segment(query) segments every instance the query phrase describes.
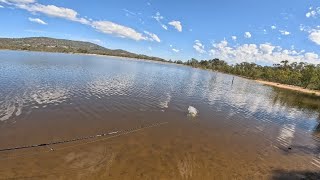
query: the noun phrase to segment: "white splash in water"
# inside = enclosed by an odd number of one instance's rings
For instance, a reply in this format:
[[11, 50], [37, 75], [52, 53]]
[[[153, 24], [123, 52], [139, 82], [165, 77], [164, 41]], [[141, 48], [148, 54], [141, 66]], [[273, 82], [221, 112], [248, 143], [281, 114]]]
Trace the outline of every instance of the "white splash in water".
[[197, 116], [198, 112], [198, 111], [195, 107], [191, 106], [189, 106], [188, 111], [190, 116], [194, 117]]

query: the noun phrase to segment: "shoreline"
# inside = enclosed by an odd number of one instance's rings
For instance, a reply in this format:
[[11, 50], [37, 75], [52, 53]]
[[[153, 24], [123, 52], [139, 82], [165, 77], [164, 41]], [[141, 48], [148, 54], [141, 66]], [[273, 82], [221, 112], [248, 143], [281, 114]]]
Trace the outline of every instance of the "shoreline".
[[302, 93], [318, 96], [320, 96], [320, 91], [313, 90], [307, 89], [305, 89], [301, 87], [297, 86], [289, 85], [278, 83], [272, 82], [261, 80], [253, 80], [255, 81], [261, 84], [262, 84], [275, 87], [279, 88], [284, 89], [295, 91]]
[[180, 65], [189, 67], [189, 66], [181, 64], [172, 63], [167, 61], [160, 61], [148, 59], [142, 59], [130, 57], [122, 56], [118, 56], [106, 55], [100, 54], [86, 53], [82, 53], [64, 52], [55, 52], [45, 51], [27, 50], [23, 50], [5, 49], [0, 49], [0, 51], [14, 51], [27, 52], [31, 52], [48, 53], [60, 54], [75, 55], [82, 55], [89, 56], [104, 57], [115, 58], [124, 60], [128, 60], [141, 61], [155, 63], [165, 64], [174, 65]]

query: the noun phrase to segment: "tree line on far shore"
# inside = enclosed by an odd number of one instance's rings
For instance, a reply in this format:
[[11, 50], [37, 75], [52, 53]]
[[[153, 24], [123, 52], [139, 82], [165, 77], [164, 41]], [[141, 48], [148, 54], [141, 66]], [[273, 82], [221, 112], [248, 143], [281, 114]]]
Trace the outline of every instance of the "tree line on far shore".
[[290, 63], [286, 60], [282, 61], [278, 64], [274, 64], [273, 66], [264, 66], [258, 65], [254, 63], [243, 62], [239, 64], [231, 65], [224, 61], [216, 58], [211, 60], [203, 60], [199, 61], [195, 59], [188, 60], [187, 62], [178, 61], [174, 61], [174, 63], [187, 65], [192, 67], [206, 69], [241, 76], [252, 79], [257, 79], [284, 84], [298, 86], [305, 88], [316, 90], [320, 90], [320, 64], [316, 65], [303, 62], [296, 62]]

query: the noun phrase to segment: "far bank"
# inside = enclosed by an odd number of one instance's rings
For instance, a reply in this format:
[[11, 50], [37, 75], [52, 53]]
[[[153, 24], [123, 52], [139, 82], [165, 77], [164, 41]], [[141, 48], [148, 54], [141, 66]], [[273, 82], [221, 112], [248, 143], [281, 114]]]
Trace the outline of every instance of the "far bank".
[[320, 96], [320, 91], [313, 90], [307, 89], [305, 89], [301, 87], [290, 85], [283, 84], [279, 83], [272, 82], [260, 80], [254, 80], [257, 82], [262, 84], [271, 86], [280, 88], [285, 89], [296, 91], [300, 92], [314, 95], [319, 96]]

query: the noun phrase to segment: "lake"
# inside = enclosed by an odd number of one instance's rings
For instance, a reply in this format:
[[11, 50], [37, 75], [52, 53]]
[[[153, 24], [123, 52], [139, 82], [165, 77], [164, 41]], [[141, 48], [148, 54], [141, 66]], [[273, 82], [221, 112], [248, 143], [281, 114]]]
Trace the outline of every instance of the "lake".
[[[108, 132], [104, 136], [45, 146], [0, 152], [0, 178], [68, 179], [184, 179], [275, 179], [301, 177], [320, 178], [320, 146], [318, 138], [320, 133], [320, 98], [312, 96], [266, 86], [251, 80], [215, 72], [191, 68], [186, 66], [165, 63], [109, 57], [52, 53], [8, 51], [0, 51], [0, 149], [71, 140], [76, 138], [87, 137]], [[199, 113], [194, 117], [188, 115], [189, 106], [195, 107]]]

